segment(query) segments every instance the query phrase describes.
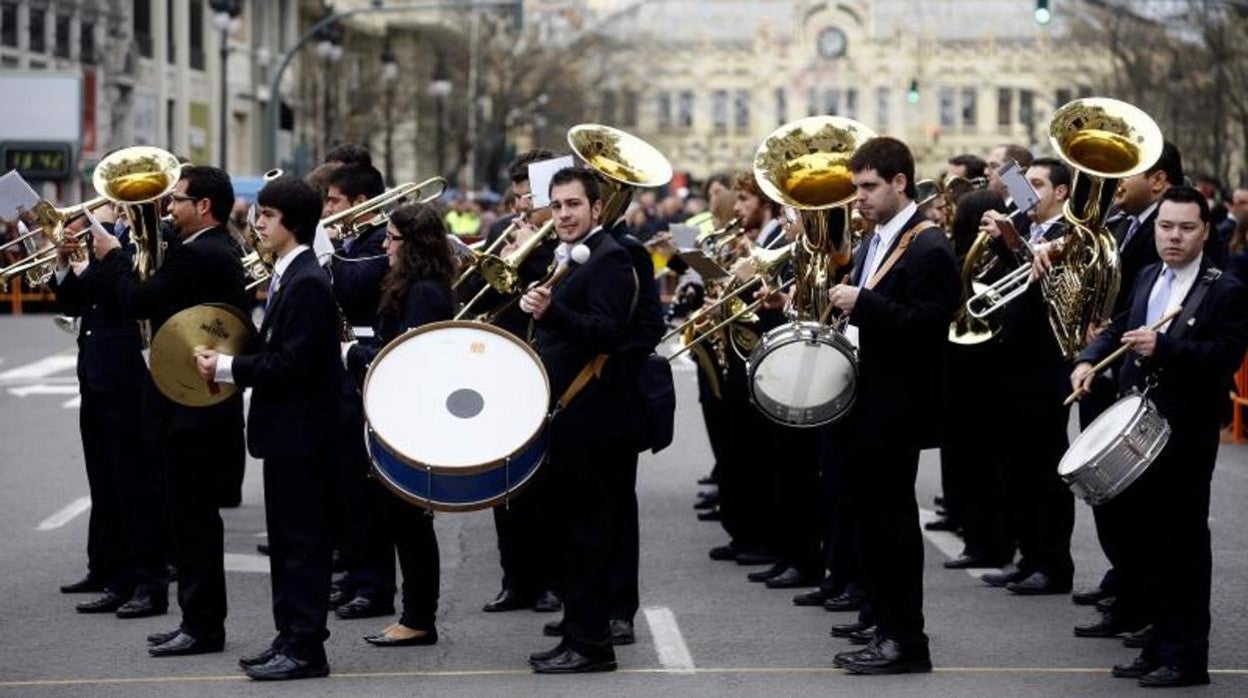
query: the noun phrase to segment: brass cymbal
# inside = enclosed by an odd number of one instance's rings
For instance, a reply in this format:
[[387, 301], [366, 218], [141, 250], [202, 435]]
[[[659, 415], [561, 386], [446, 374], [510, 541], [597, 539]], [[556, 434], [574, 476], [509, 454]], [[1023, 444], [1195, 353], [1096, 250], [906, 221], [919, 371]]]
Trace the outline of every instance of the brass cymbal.
[[150, 369], [153, 380], [159, 390], [172, 401], [185, 406], [198, 407], [214, 405], [230, 397], [238, 389], [232, 384], [209, 384], [199, 374], [195, 362], [194, 351], [196, 347], [204, 347], [235, 356], [243, 352], [253, 337], [254, 331], [250, 320], [237, 309], [223, 304], [202, 304], [185, 309], [174, 315], [162, 325], [151, 342], [150, 353]]

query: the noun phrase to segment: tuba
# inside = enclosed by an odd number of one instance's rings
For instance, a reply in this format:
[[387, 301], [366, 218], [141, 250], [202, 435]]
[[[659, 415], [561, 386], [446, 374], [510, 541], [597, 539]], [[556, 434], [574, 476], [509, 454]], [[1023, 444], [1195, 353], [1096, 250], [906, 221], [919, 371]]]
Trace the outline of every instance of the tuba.
[[150, 279], [163, 261], [164, 242], [161, 227], [160, 201], [172, 191], [180, 177], [182, 165], [174, 155], [162, 149], [149, 146], [134, 146], [110, 153], [95, 168], [92, 184], [99, 194], [123, 209], [130, 225], [131, 238], [135, 246], [135, 268], [141, 282]]
[[581, 124], [571, 128], [567, 135], [567, 141], [574, 154], [599, 174], [604, 183], [604, 205], [601, 221], [605, 228], [610, 228], [626, 209], [635, 188], [652, 188], [662, 186], [671, 180], [673, 173], [671, 165], [665, 156], [647, 142], [621, 130], [598, 124]]

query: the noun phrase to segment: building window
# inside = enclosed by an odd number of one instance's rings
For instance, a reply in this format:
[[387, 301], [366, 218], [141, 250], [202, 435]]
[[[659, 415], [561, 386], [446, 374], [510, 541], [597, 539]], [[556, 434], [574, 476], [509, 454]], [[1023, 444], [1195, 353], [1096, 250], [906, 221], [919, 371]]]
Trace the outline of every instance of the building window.
[[1029, 133], [1033, 131], [1035, 126], [1034, 93], [1032, 90], [1019, 90], [1019, 121], [1027, 127]]
[[173, 64], [177, 63], [176, 30], [175, 20], [178, 18], [175, 16], [174, 0], [166, 0], [166, 12], [165, 16], [166, 24], [166, 56], [168, 64]]
[[728, 92], [725, 90], [715, 90], [712, 94], [712, 123], [713, 127], [717, 132], [721, 132], [727, 129], [728, 123]]
[[954, 88], [942, 87], [939, 91], [939, 121], [941, 128], [953, 128], [956, 124], [956, 103], [955, 105], [956, 94]]
[[891, 92], [889, 88], [883, 87], [876, 90], [876, 109], [877, 115], [876, 124], [881, 129], [887, 129], [889, 124], [890, 118]]
[[96, 61], [95, 26], [94, 22], [83, 22], [80, 29], [80, 59], [83, 64], [94, 65]]
[[671, 127], [672, 123], [672, 100], [670, 92], [664, 91], [660, 91], [657, 96], [658, 108], [658, 127], [661, 129], [667, 129]]
[[788, 115], [787, 94], [785, 88], [782, 87], [775, 90], [776, 115], [777, 126], [782, 125], [788, 122]]
[[68, 59], [70, 56], [70, 32], [72, 16], [58, 13], [55, 20], [55, 39], [54, 52], [57, 57]]
[[623, 90], [623, 113], [621, 121], [624, 127], [636, 127], [638, 118], [638, 104], [639, 100], [637, 91], [632, 90]]
[[616, 95], [614, 91], [610, 90], [604, 90], [601, 95], [600, 112], [600, 119], [602, 123], [608, 124], [615, 123], [616, 117]]
[[164, 147], [168, 149], [176, 148], [175, 144], [176, 104], [174, 100], [166, 100], [166, 138]]
[[677, 124], [680, 128], [691, 128], [693, 124], [694, 96], [692, 91], [685, 90], [679, 93]]
[[850, 87], [845, 90], [845, 106], [844, 115], [853, 119], [858, 119], [858, 95], [857, 88]]
[[1071, 101], [1072, 97], [1072, 91], [1068, 88], [1060, 88], [1055, 91], [1055, 100], [1054, 107], [1055, 109], [1060, 107]]
[[14, 47], [18, 46], [17, 6], [14, 2], [0, 3], [0, 45]]
[[735, 94], [733, 109], [734, 117], [734, 125], [736, 129], [748, 129], [750, 124], [750, 94], [748, 90], [738, 90]]
[[829, 88], [824, 90], [823, 95], [823, 114], [832, 115], [837, 115], [840, 111], [840, 106], [841, 90], [837, 88]]
[[141, 56], [147, 58], [153, 58], [152, 16], [151, 11], [151, 0], [134, 0], [133, 9], [133, 28], [134, 38]]
[[962, 126], [972, 130], [977, 124], [977, 89], [972, 87], [962, 88], [961, 97], [961, 120]]
[[998, 91], [998, 105], [997, 124], [1001, 127], [1010, 127], [1013, 123], [1013, 90], [1006, 88], [1000, 88]]
[[47, 10], [40, 8], [31, 8], [29, 11], [29, 50], [34, 53], [44, 53], [47, 49], [45, 37], [45, 30]]
[[189, 41], [190, 49], [188, 57], [191, 69], [204, 70], [206, 62], [204, 40], [205, 23], [204, 12], [204, 7], [201, 1], [195, 0], [189, 6]]
[[1093, 96], [1093, 91], [1091, 86], [1087, 85], [1080, 85], [1078, 88], [1078, 95], [1080, 99], [1088, 98]]
[[814, 116], [818, 114], [818, 107], [817, 92], [815, 88], [808, 88], [807, 101], [807, 116]]

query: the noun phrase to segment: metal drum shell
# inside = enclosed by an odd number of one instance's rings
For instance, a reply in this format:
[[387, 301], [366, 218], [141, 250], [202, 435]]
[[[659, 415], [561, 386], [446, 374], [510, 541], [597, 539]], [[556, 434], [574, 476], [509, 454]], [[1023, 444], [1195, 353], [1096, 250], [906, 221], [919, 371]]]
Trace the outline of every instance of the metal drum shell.
[[[856, 400], [857, 366], [854, 347], [844, 335], [832, 327], [811, 321], [801, 321], [779, 326], [767, 332], [751, 353], [746, 363], [747, 384], [750, 400], [763, 414], [776, 423], [791, 427], [808, 428], [820, 427], [834, 422], [847, 415]], [[759, 388], [756, 374], [767, 359], [779, 348], [796, 342], [823, 345], [831, 350], [838, 351], [845, 357], [850, 369], [848, 384], [835, 399], [815, 407], [794, 407], [783, 404], [763, 393]]]
[[[1120, 494], [1145, 472], [1167, 444], [1170, 434], [1170, 425], [1151, 401], [1141, 395], [1130, 395], [1122, 398], [1094, 420], [1071, 444], [1058, 466], [1059, 475], [1077, 496], [1093, 506], [1107, 502]], [[1121, 421], [1122, 412], [1133, 402], [1137, 403], [1135, 409], [1120, 426], [1116, 437], [1112, 438], [1091, 453], [1085, 453], [1088, 439], [1093, 439], [1105, 433], [1105, 429], [1113, 426], [1113, 420]], [[1075, 461], [1082, 457], [1082, 462]]]

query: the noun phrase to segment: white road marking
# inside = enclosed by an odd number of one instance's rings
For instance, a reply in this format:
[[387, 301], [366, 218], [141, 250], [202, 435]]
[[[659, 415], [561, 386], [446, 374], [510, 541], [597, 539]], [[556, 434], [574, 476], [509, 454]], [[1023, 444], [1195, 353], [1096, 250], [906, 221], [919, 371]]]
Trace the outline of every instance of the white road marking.
[[77, 360], [76, 354], [71, 352], [52, 355], [31, 363], [16, 367], [0, 373], [0, 382], [11, 382], [28, 381], [46, 377], [75, 367]]
[[[922, 529], [923, 535], [949, 559], [955, 559], [960, 556], [963, 545], [963, 541], [953, 533], [945, 531], [930, 531]], [[939, 518], [935, 511], [920, 507], [919, 512], [920, 526]], [[971, 568], [964, 571], [973, 578], [979, 579], [986, 573], [998, 571], [994, 568]]]
[[253, 554], [224, 553], [224, 570], [232, 572], [255, 573], [270, 574], [270, 569], [269, 557], [263, 555]]
[[50, 531], [61, 527], [68, 523], [91, 507], [91, 500], [89, 496], [83, 496], [75, 500], [39, 523], [37, 527], [37, 531]]
[[62, 403], [62, 407], [66, 409], [79, 409], [81, 406], [81, 396], [79, 395], [72, 398]]
[[673, 613], [668, 607], [646, 607], [643, 611], [653, 639], [660, 664], [665, 669], [680, 673], [695, 673], [695, 667], [693, 661]]
[[23, 398], [29, 395], [78, 395], [79, 389], [76, 384], [57, 384], [37, 383], [32, 385], [23, 386], [7, 389], [10, 394]]

